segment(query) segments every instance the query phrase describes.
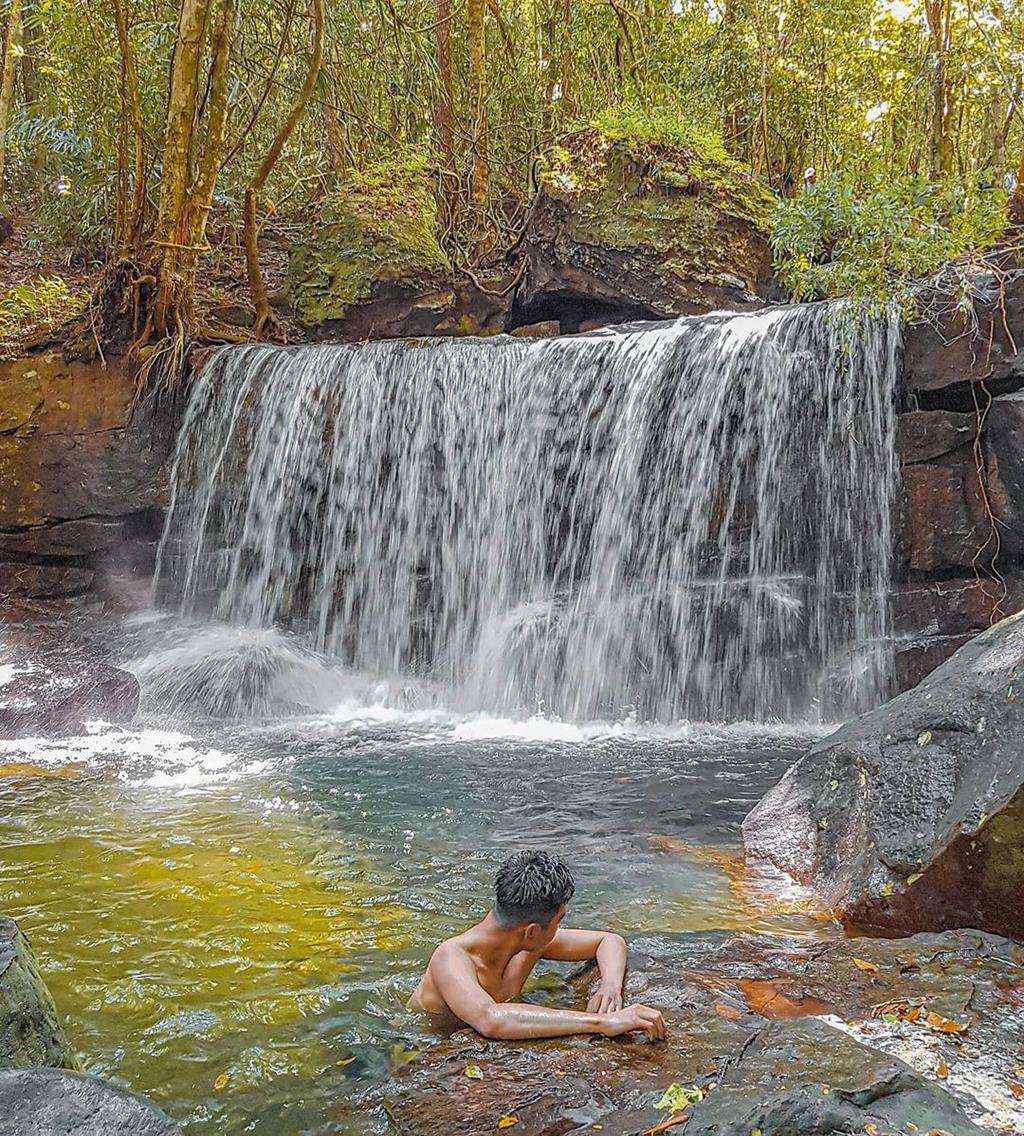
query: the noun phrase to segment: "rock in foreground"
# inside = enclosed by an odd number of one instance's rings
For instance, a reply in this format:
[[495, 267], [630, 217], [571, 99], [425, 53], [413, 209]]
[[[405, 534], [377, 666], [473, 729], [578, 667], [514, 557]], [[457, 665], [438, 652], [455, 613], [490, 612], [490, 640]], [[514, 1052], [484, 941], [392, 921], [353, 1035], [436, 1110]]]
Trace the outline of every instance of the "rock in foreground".
[[[14, 920], [0, 916], [0, 1070], [29, 1068], [35, 1066], [74, 1067], [74, 1062], [60, 1023], [55, 1006], [38, 970], [31, 948]], [[0, 1118], [5, 1115], [0, 1105]]]
[[86, 722], [100, 719], [113, 722], [126, 722], [133, 718], [138, 708], [140, 693], [138, 681], [132, 674], [98, 660], [77, 654], [52, 655], [26, 658], [0, 666], [0, 739], [37, 736], [62, 736], [80, 734]]
[[1024, 678], [1024, 617], [1014, 615], [971, 641], [915, 688], [850, 723], [822, 741], [790, 769], [744, 821], [743, 833], [748, 858], [770, 862], [811, 888], [849, 924], [893, 934], [971, 926], [1016, 938], [1024, 938], [1024, 741], [1024, 704], [1020, 700]]
[[[667, 1042], [571, 1038], [546, 1042], [494, 1043], [466, 1030], [439, 1044], [403, 1070], [370, 1101], [387, 1113], [392, 1131], [403, 1136], [474, 1136], [506, 1127], [517, 1136], [602, 1132], [603, 1136], [643, 1136], [671, 1114], [658, 1106], [669, 1085], [679, 1085], [691, 1099], [685, 1133], [706, 1136], [808, 1136], [871, 1132], [940, 1131], [955, 1136], [1023, 1130], [1024, 1111], [1012, 1088], [1023, 1014], [1012, 992], [1024, 977], [1009, 942], [979, 933], [960, 931], [901, 940], [805, 939], [717, 934], [641, 937], [631, 943], [627, 997], [662, 1009], [669, 1029]], [[584, 1005], [592, 971], [571, 979], [572, 1005]]]
[[53, 1069], [38, 1068], [0, 1073], [0, 1130], [6, 1136], [177, 1136], [181, 1130], [167, 1116], [145, 1099], [89, 1075]]

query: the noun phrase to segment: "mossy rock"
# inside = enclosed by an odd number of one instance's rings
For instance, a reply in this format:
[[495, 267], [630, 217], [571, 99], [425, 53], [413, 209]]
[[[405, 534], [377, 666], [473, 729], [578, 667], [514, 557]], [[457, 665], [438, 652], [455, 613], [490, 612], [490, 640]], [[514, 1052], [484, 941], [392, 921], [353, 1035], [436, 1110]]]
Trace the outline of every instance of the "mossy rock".
[[544, 293], [620, 306], [634, 315], [660, 317], [706, 311], [717, 307], [740, 308], [756, 306], [771, 289], [771, 257], [768, 235], [776, 200], [771, 192], [734, 161], [668, 142], [610, 134], [592, 127], [573, 136], [565, 147], [554, 150], [541, 175], [542, 193], [530, 236], [531, 267], [521, 301], [532, 316], [544, 309]]
[[438, 240], [438, 220], [432, 190], [421, 167], [415, 165], [380, 167], [359, 174], [327, 203], [323, 219], [310, 240], [293, 248], [286, 281], [286, 293], [294, 314], [303, 325], [310, 327], [343, 318], [352, 306], [372, 299], [381, 286], [408, 285], [427, 291], [441, 290], [451, 279], [450, 264]]
[[31, 947], [13, 919], [0, 916], [0, 1070], [17, 1069], [45, 1066], [73, 1069], [76, 1064], [62, 1029], [54, 1002], [40, 974]]

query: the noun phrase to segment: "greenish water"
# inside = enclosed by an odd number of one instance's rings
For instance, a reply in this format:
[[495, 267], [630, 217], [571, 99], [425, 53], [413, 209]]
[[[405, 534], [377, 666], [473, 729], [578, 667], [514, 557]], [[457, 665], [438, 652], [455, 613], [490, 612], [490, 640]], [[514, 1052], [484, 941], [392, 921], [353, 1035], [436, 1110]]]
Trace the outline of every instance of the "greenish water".
[[[427, 1041], [403, 1006], [433, 945], [484, 913], [494, 869], [509, 849], [526, 846], [556, 849], [571, 863], [579, 882], [570, 922], [634, 931], [738, 927], [808, 929], [805, 917], [772, 914], [772, 904], [738, 887], [715, 859], [666, 849], [651, 838], [665, 836], [703, 846], [735, 847], [741, 817], [800, 750], [804, 737], [755, 727], [660, 730], [450, 717], [441, 712], [402, 713], [378, 709], [255, 727], [191, 726], [189, 736], [160, 729], [104, 730], [86, 739], [0, 743], [0, 910], [17, 917], [30, 937], [85, 1067], [148, 1095], [186, 1126], [187, 1136], [360, 1133], [373, 1124], [352, 1103]], [[538, 980], [535, 998], [564, 999], [562, 979], [554, 968]]]

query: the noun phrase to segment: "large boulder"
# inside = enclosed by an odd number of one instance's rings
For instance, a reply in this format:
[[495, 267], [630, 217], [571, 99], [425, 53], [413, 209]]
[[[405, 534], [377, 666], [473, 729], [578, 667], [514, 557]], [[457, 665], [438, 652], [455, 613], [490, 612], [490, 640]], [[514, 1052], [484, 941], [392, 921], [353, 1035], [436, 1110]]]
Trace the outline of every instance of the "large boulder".
[[[1024, 1121], [1024, 1111], [1012, 1088], [1023, 1011], [1004, 994], [1024, 977], [1010, 942], [978, 933], [950, 932], [901, 940], [809, 939], [717, 933], [639, 936], [631, 942], [626, 996], [662, 1009], [669, 1030], [666, 1042], [653, 1044], [638, 1039], [566, 1038], [543, 1042], [487, 1042], [467, 1030], [433, 1046], [364, 1101], [387, 1115], [391, 1131], [402, 1136], [475, 1136], [505, 1126], [522, 1136], [602, 1132], [607, 1136], [642, 1136], [671, 1115], [662, 1097], [673, 1084], [687, 1089], [687, 1131], [709, 1136], [811, 1136], [818, 1134], [911, 1131], [906, 1122], [958, 1136], [973, 1136], [987, 1127], [1016, 1132]], [[569, 977], [563, 1002], [580, 1008], [585, 1002], [593, 970]]]
[[82, 733], [88, 721], [129, 722], [137, 712], [140, 696], [139, 681], [130, 673], [78, 651], [59, 653], [53, 652], [33, 657], [16, 657], [0, 666], [0, 738], [76, 735]]
[[180, 1128], [149, 1101], [126, 1090], [113, 1086], [94, 1076], [54, 1069], [38, 1068], [0, 1073], [0, 1130], [6, 1136], [180, 1136]]
[[719, 309], [757, 306], [769, 292], [772, 281], [768, 232], [776, 200], [769, 190], [723, 154], [702, 153], [693, 146], [592, 128], [574, 135], [552, 157], [527, 237], [528, 265], [516, 302], [523, 320], [561, 318], [563, 331], [576, 331], [582, 322], [607, 313], [612, 317], [662, 318]]
[[809, 887], [849, 925], [900, 935], [923, 929], [974, 927], [1024, 939], [1024, 743], [1024, 712], [1019, 701], [1024, 674], [1024, 614], [1007, 618], [969, 642], [914, 689], [851, 722], [813, 747], [756, 806], [743, 823], [744, 842], [749, 860], [768, 861]]
[[362, 171], [328, 201], [311, 239], [296, 245], [290, 255], [285, 290], [292, 313], [313, 338], [355, 340], [428, 335], [492, 334], [504, 329], [509, 292], [480, 285], [466, 273], [455, 272], [440, 242], [440, 224], [433, 187], [423, 166], [414, 164], [409, 167]]
[[[47, 1066], [74, 1068], [75, 1062], [63, 1032], [53, 1000], [40, 975], [31, 947], [13, 919], [0, 916], [0, 1070]], [[5, 1115], [0, 1104], [0, 1117]]]

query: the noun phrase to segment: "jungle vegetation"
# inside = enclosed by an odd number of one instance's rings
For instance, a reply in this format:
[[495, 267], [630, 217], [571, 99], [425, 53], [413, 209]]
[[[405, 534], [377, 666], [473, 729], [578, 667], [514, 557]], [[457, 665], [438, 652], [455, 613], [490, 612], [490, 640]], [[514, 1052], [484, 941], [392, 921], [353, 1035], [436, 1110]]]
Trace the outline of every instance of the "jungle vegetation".
[[33, 317], [40, 303], [57, 316], [99, 278], [144, 304], [139, 342], [191, 334], [202, 325], [203, 294], [219, 274], [244, 280], [258, 335], [277, 334], [266, 278], [339, 193], [421, 181], [435, 199], [441, 245], [455, 263], [484, 270], [516, 245], [547, 161], [581, 127], [653, 137], [701, 155], [732, 158], [777, 190], [779, 205], [770, 224], [779, 275], [796, 298], [839, 294], [886, 295], [952, 259], [978, 257], [1024, 215], [1024, 4], [1019, 0], [260, 0], [1, 0], [0, 16], [0, 274], [0, 318], [9, 328]]

